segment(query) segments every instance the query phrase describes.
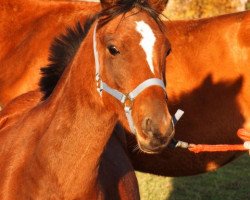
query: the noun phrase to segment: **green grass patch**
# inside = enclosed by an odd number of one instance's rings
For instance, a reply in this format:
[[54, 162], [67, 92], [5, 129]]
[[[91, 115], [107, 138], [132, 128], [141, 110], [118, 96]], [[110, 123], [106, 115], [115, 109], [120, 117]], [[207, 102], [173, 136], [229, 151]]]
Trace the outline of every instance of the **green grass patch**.
[[174, 178], [157, 176], [143, 173], [137, 172], [141, 196], [141, 200], [250, 200], [250, 158], [247, 154], [238, 159], [222, 168], [217, 171], [195, 176], [187, 177]]

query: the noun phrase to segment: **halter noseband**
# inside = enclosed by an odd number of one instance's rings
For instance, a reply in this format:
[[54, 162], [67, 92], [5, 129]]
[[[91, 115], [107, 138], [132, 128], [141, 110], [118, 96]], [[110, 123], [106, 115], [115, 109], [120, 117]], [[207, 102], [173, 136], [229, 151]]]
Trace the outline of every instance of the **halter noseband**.
[[97, 89], [100, 95], [101, 95], [103, 90], [118, 100], [124, 105], [124, 109], [128, 122], [130, 129], [132, 133], [136, 134], [136, 132], [134, 124], [132, 117], [132, 108], [133, 102], [137, 96], [147, 88], [152, 86], [156, 86], [161, 87], [166, 93], [165, 89], [165, 85], [161, 79], [155, 78], [151, 78], [146, 80], [137, 86], [134, 90], [127, 94], [125, 94], [117, 90], [112, 88], [106, 83], [102, 81], [100, 74], [100, 70], [99, 55], [97, 50], [96, 37], [96, 33], [97, 23], [94, 29], [93, 40], [94, 59], [95, 59], [96, 74], [97, 88]]

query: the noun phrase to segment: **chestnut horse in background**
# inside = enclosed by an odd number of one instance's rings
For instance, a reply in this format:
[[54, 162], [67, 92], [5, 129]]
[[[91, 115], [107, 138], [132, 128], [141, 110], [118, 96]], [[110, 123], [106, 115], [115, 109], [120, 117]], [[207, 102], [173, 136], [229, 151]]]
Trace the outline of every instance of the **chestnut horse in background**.
[[71, 27], [75, 25], [77, 21], [86, 19], [86, 17], [100, 10], [100, 3], [86, 2], [46, 2], [30, 0], [1, 0], [0, 5], [1, 10], [0, 13], [0, 31], [0, 68], [1, 72], [0, 77], [0, 107], [5, 105], [9, 100], [32, 89], [37, 88], [40, 77], [40, 74], [37, 70], [48, 64], [49, 48], [54, 38], [65, 32], [66, 27]]
[[[1, 146], [0, 163], [1, 180], [0, 185], [0, 199], [103, 199], [139, 199], [139, 195], [135, 175], [131, 173], [128, 185], [118, 185], [126, 188], [118, 198], [107, 196], [104, 189], [110, 180], [102, 180], [106, 178], [100, 162], [106, 145], [118, 120], [127, 129], [134, 128], [139, 147], [143, 151], [154, 153], [160, 152], [167, 145], [174, 133], [171, 116], [168, 111], [162, 69], [165, 65], [166, 53], [170, 48], [169, 43], [163, 32], [164, 28], [158, 13], [161, 8], [149, 1], [128, 0], [115, 2], [103, 1], [103, 10], [96, 15], [86, 20], [82, 26], [79, 22], [74, 29], [68, 29], [66, 34], [56, 39], [51, 48], [50, 65], [42, 69], [43, 75], [40, 85], [44, 100], [37, 104], [41, 93], [31, 92], [20, 96], [8, 104], [1, 113], [0, 148]], [[149, 53], [144, 45], [144, 41], [152, 39], [152, 47]], [[131, 113], [125, 113], [126, 109], [133, 103]], [[9, 112], [15, 113], [11, 118], [4, 118]], [[112, 166], [119, 172], [121, 166]], [[124, 48], [124, 43], [128, 44], [131, 49]], [[19, 108], [23, 102], [25, 108]], [[121, 95], [121, 102], [117, 101]], [[140, 78], [136, 75], [141, 72]], [[149, 56], [154, 54], [154, 59]], [[120, 178], [126, 180], [126, 176]], [[129, 161], [123, 159], [124, 163]]]
[[[185, 115], [176, 128], [175, 139], [197, 144], [242, 144], [242, 140], [239, 139], [236, 134], [239, 128], [244, 128], [249, 131], [250, 129], [250, 17], [250, 11], [230, 14], [205, 19], [182, 21], [169, 21], [165, 22], [167, 29], [167, 36], [170, 41], [172, 50], [166, 61], [166, 66], [167, 92], [170, 100], [169, 105], [171, 113], [179, 108], [185, 111]], [[133, 162], [133, 166], [138, 170], [168, 176], [182, 176], [193, 175], [217, 169], [222, 166], [238, 157], [242, 152], [219, 152], [195, 154], [183, 149], [167, 149], [158, 155], [143, 155], [132, 153], [130, 156]]]
[[[167, 92], [170, 99], [170, 111], [174, 112], [177, 108], [182, 108], [186, 113], [176, 129], [176, 138], [193, 143], [204, 143], [217, 144], [230, 143], [234, 144], [241, 142], [236, 136], [237, 128], [244, 127], [249, 130], [249, 77], [249, 66], [250, 60], [249, 55], [250, 11], [237, 13], [205, 19], [182, 21], [166, 21], [167, 30], [166, 34], [170, 41], [172, 50], [167, 59], [166, 68], [166, 75], [168, 82]], [[3, 16], [6, 21], [6, 32], [0, 32], [1, 39], [6, 38], [0, 43], [4, 48], [12, 43], [12, 52], [4, 51], [7, 59], [0, 62], [0, 88], [0, 102], [4, 105], [12, 98], [31, 89], [36, 89], [40, 67], [47, 65], [47, 56], [50, 43], [53, 37], [72, 24], [66, 20], [86, 18], [85, 13], [94, 13], [101, 7], [97, 4], [83, 2], [79, 3], [43, 2], [28, 2], [24, 5], [19, 1], [19, 9], [23, 16], [29, 16], [30, 25], [28, 22], [25, 29], [29, 30], [21, 35], [17, 33], [25, 30], [16, 31], [19, 26], [9, 26], [13, 22], [8, 20], [7, 15], [10, 11], [6, 9], [7, 14]], [[167, 149], [159, 155], [144, 155], [133, 151], [133, 144], [128, 145], [134, 167], [138, 170], [168, 176], [183, 176], [201, 173], [216, 169], [231, 161], [240, 155], [241, 152], [211, 153], [193, 154], [186, 150], [180, 149], [171, 150]], [[34, 22], [43, 24], [48, 27], [37, 33], [33, 33], [31, 26]], [[33, 4], [39, 12], [44, 12], [43, 17], [37, 17]], [[35, 48], [37, 41], [43, 41], [41, 49]], [[18, 16], [13, 16], [17, 24], [22, 23], [23, 17], [18, 21]], [[134, 138], [131, 134], [130, 142], [134, 143]], [[9, 42], [15, 39], [20, 42]], [[14, 33], [11, 38], [9, 32]], [[9, 70], [9, 74], [4, 73]]]

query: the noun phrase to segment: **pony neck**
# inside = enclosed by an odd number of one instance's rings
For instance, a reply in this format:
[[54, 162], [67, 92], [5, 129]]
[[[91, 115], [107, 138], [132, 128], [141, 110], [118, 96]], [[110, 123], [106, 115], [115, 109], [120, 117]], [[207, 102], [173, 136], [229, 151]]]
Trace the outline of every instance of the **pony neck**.
[[[64, 199], [73, 199], [83, 197], [86, 199], [92, 199], [88, 194], [92, 193], [92, 195], [97, 193], [90, 192], [90, 188], [95, 186], [97, 180], [99, 161], [105, 146], [112, 133], [116, 120], [116, 115], [111, 111], [106, 110], [96, 89], [94, 59], [93, 54], [88, 51], [90, 48], [93, 53], [92, 41], [93, 28], [92, 28], [83, 42], [71, 65], [65, 72], [54, 91], [51, 97], [45, 102], [52, 111], [53, 115], [50, 120], [51, 122], [39, 145], [37, 152], [39, 156], [39, 162], [45, 164], [46, 168], [45, 170], [57, 178], [55, 185], [50, 185], [47, 187], [60, 187], [61, 191], [66, 192]], [[77, 194], [74, 198], [69, 194]]]

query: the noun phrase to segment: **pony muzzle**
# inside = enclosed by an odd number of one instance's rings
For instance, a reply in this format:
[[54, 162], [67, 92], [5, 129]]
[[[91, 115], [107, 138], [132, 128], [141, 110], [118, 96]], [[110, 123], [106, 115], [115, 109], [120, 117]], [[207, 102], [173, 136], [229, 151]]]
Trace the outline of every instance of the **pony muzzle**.
[[147, 117], [142, 120], [142, 133], [138, 134], [137, 133], [137, 137], [138, 145], [143, 152], [150, 154], [155, 154], [159, 153], [165, 149], [173, 139], [175, 132], [175, 125], [182, 116], [185, 113], [181, 110], [178, 110], [171, 118], [171, 116], [164, 120], [159, 124], [159, 120], [155, 121], [151, 118], [147, 118]]
[[141, 132], [137, 136], [138, 143], [141, 150], [147, 153], [158, 153], [162, 151], [169, 143], [173, 137], [175, 132], [174, 126], [172, 125], [172, 121], [171, 117], [166, 120], [161, 122], [157, 121], [159, 120], [154, 120], [150, 118], [147, 118], [143, 119], [141, 126], [142, 128]]

